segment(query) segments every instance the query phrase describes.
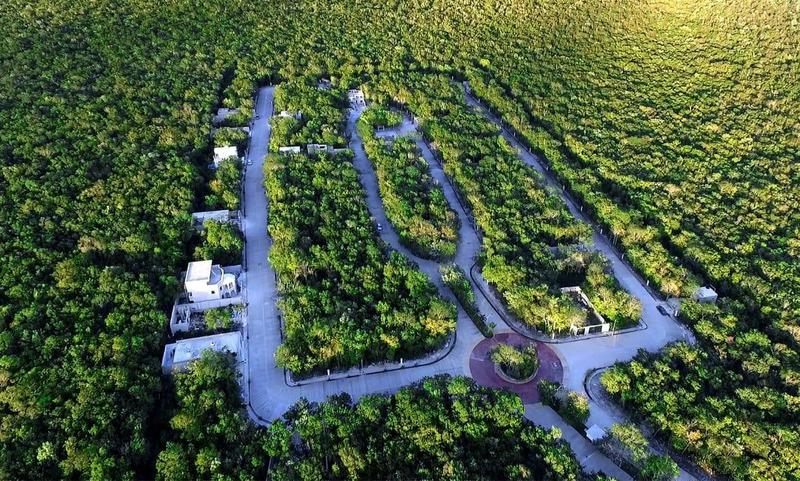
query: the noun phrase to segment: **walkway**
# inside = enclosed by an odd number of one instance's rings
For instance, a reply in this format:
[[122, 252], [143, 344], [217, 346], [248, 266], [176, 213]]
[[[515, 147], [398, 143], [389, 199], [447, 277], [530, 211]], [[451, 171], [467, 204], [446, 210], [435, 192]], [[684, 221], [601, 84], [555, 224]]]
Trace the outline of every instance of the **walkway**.
[[[267, 257], [272, 242], [267, 233], [267, 201], [263, 185], [263, 166], [270, 135], [269, 119], [273, 110], [274, 87], [263, 87], [259, 92], [247, 160], [252, 162], [245, 173], [243, 206], [247, 284], [244, 290], [248, 305], [247, 340], [246, 396], [251, 419], [263, 425], [279, 417], [300, 398], [321, 402], [331, 395], [346, 391], [355, 400], [367, 394], [389, 393], [427, 377], [441, 374], [469, 375], [470, 352], [484, 338], [459, 306], [456, 338], [452, 351], [433, 364], [292, 387], [286, 384], [283, 370], [275, 365], [274, 354], [281, 341], [275, 275]], [[621, 285], [639, 299], [644, 307], [643, 316], [648, 329], [613, 336], [589, 338], [570, 343], [549, 345], [563, 364], [564, 385], [569, 389], [584, 393], [583, 379], [590, 370], [630, 359], [641, 349], [654, 351], [676, 339], [691, 339], [690, 333], [673, 318], [661, 315], [655, 308], [661, 301], [654, 297], [628, 265], [622, 261], [605, 237], [595, 232], [595, 247], [607, 256]], [[437, 263], [416, 257], [400, 244], [398, 236], [385, 216], [373, 168], [366, 156], [355, 124], [364, 108], [349, 111], [347, 131], [353, 133], [350, 146], [354, 152], [354, 164], [365, 188], [367, 205], [373, 218], [384, 226], [380, 234], [386, 243], [415, 262], [446, 298], [453, 299], [440, 281]], [[460, 220], [460, 239], [454, 262], [468, 273], [482, 244], [471, 220], [460, 202], [451, 183], [427, 145], [417, 136], [417, 145], [430, 167], [432, 177], [437, 181]], [[534, 155], [530, 154], [517, 143], [510, 132], [503, 130], [503, 136], [518, 150], [523, 161], [541, 173], [550, 185], [557, 184]], [[615, 416], [598, 405], [590, 402], [591, 412], [589, 423], [606, 427], [615, 421]], [[508, 327], [484, 296], [478, 295], [479, 310], [502, 331]], [[559, 190], [571, 212], [580, 220], [587, 220], [563, 192]], [[406, 119], [400, 129], [404, 133], [417, 131], [412, 122]], [[527, 409], [526, 416], [538, 422], [539, 411]], [[614, 476], [614, 466], [602, 470]], [[477, 105], [476, 99], [468, 97], [472, 105]], [[478, 271], [476, 278], [485, 283]], [[380, 135], [391, 135], [388, 130]]]
[[[536, 403], [540, 401], [537, 385], [541, 379], [560, 383], [563, 375], [561, 361], [549, 345], [542, 342], [530, 339], [512, 331], [510, 332], [496, 333], [492, 339], [485, 339], [476, 345], [470, 355], [470, 376], [479, 384], [487, 387], [504, 389], [515, 393], [521, 397], [523, 404]], [[537, 351], [539, 366], [535, 376], [531, 381], [521, 384], [509, 382], [498, 375], [495, 369], [495, 365], [490, 358], [492, 348], [502, 343], [519, 347], [523, 346], [534, 345]]]
[[561, 431], [563, 439], [569, 444], [582, 468], [588, 473], [601, 472], [613, 477], [620, 481], [633, 481], [633, 478], [617, 466], [589, 441], [568, 424], [551, 408], [540, 403], [525, 405], [525, 416], [536, 424], [547, 429], [555, 427]]
[[[268, 260], [268, 253], [272, 242], [267, 233], [267, 201], [263, 185], [263, 165], [268, 147], [270, 130], [268, 122], [273, 110], [273, 87], [264, 87], [259, 92], [248, 157], [252, 164], [246, 169], [243, 214], [243, 227], [246, 243], [245, 251], [247, 274], [247, 285], [244, 290], [248, 305], [247, 342], [248, 359], [246, 372], [248, 411], [253, 421], [264, 425], [279, 417], [301, 398], [320, 402], [332, 395], [347, 391], [354, 400], [368, 394], [390, 393], [427, 377], [443, 374], [456, 376], [469, 374], [468, 359], [473, 346], [483, 338], [460, 307], [457, 328], [457, 340], [451, 352], [438, 362], [428, 365], [296, 386], [286, 385], [283, 369], [276, 367], [274, 353], [281, 342], [278, 310], [275, 302], [278, 296], [274, 272]], [[355, 165], [366, 188], [368, 208], [376, 220], [384, 225], [380, 237], [391, 246], [417, 263], [446, 297], [451, 297], [439, 280], [438, 264], [414, 256], [400, 244], [396, 233], [386, 218], [378, 194], [377, 181], [358, 134], [354, 133], [351, 146], [355, 154]], [[480, 244], [474, 231], [470, 232], [466, 213], [456, 209], [462, 222], [461, 237], [456, 259], [468, 268]], [[363, 109], [356, 109], [349, 112], [348, 131], [354, 131], [354, 125]], [[454, 203], [452, 191], [445, 194]]]

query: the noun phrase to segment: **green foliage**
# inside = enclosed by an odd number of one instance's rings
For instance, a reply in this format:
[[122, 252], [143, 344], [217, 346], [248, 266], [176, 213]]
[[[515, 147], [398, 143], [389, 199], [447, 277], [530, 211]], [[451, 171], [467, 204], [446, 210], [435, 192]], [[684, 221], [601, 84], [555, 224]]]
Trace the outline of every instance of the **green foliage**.
[[[376, 129], [382, 127], [395, 127], [401, 125], [403, 121], [403, 114], [377, 104], [373, 104], [363, 111], [360, 119], [364, 124], [372, 129]], [[370, 135], [364, 137], [372, 137]]]
[[629, 467], [638, 474], [637, 478], [646, 481], [670, 481], [676, 478], [680, 472], [676, 463], [668, 456], [659, 455], [652, 452], [646, 439], [635, 425], [628, 423], [612, 425], [606, 438], [601, 441], [600, 448], [618, 465]]
[[235, 365], [235, 357], [231, 354], [205, 351], [200, 359], [190, 364], [188, 372], [175, 374], [175, 394], [177, 406], [169, 422], [168, 442], [159, 454], [156, 463], [157, 479], [165, 481], [188, 481], [200, 479], [233, 480], [243, 481], [264, 479], [268, 458], [265, 449], [265, 432], [258, 429], [247, 420], [241, 408], [242, 403]]
[[560, 410], [559, 411], [565, 421], [579, 429], [584, 428], [590, 413], [588, 399], [584, 396], [571, 390], [562, 401]]
[[[439, 377], [424, 380], [416, 386], [403, 388], [391, 397], [365, 396], [354, 406], [347, 395], [334, 396], [320, 406], [301, 402], [287, 413], [284, 421], [276, 422], [271, 429], [269, 453], [275, 458], [269, 476], [276, 481], [302, 480], [447, 479], [491, 480], [504, 479], [577, 480], [579, 468], [568, 446], [558, 439], [556, 434], [534, 426], [524, 419], [522, 403], [518, 397], [507, 392], [479, 387], [471, 379]], [[296, 432], [300, 439], [293, 443], [292, 432]]]
[[559, 393], [561, 389], [561, 384], [557, 382], [553, 382], [542, 378], [537, 384], [537, 388], [540, 396], [541, 403], [557, 410], [559, 403]]
[[351, 152], [314, 158], [301, 155], [270, 156], [265, 166], [266, 188], [270, 203], [269, 232], [274, 241], [269, 258], [279, 276], [280, 304], [284, 318], [285, 340], [275, 355], [280, 364], [300, 376], [328, 369], [347, 368], [364, 363], [420, 356], [439, 348], [455, 327], [456, 307], [440, 299], [435, 288], [425, 276], [397, 252], [387, 254], [386, 247], [380, 244], [369, 217], [360, 183], [351, 162]]
[[343, 133], [345, 122], [344, 110], [347, 106], [346, 92], [340, 88], [320, 89], [317, 85], [317, 78], [309, 77], [294, 77], [283, 82], [275, 89], [274, 108], [275, 113], [284, 111], [301, 113], [301, 119], [274, 117], [270, 120], [272, 127], [270, 142], [270, 151], [277, 152], [279, 147], [297, 145], [305, 147], [308, 143], [328, 144], [340, 147], [348, 145]]
[[234, 146], [238, 148], [240, 153], [243, 153], [247, 143], [249, 136], [245, 131], [239, 128], [223, 127], [218, 129], [214, 134], [214, 143], [215, 147]]
[[[0, 91], [0, 229], [7, 234], [0, 242], [1, 409], [0, 478], [81, 478], [97, 480], [147, 478], [152, 464], [151, 424], [165, 311], [177, 285], [174, 274], [186, 260], [183, 243], [199, 177], [196, 167], [207, 160], [211, 112], [220, 104], [242, 110], [229, 124], [245, 125], [252, 113], [255, 84], [305, 76], [330, 76], [341, 87], [426, 72], [468, 77], [472, 86], [540, 153], [591, 214], [612, 232], [636, 269], [665, 294], [687, 294], [700, 279], [710, 280], [725, 295], [736, 299], [718, 311], [682, 311], [701, 341], [697, 348], [672, 348], [663, 355], [613, 370], [618, 397], [705, 468], [741, 481], [798, 478], [798, 319], [800, 315], [796, 151], [800, 103], [795, 92], [798, 64], [797, 12], [792, 2], [692, 0], [624, 2], [479, 2], [459, 0], [343, 2], [322, 9], [317, 2], [252, 2], [115, 0], [111, 2], [7, 0], [0, 18], [6, 40], [0, 48], [4, 66]], [[495, 130], [452, 108], [447, 80], [438, 78], [418, 88], [393, 87], [391, 96], [430, 121], [429, 139], [441, 141], [452, 174], [485, 235], [485, 271], [520, 317], [540, 326], [545, 317], [554, 318], [554, 330], [582, 317], [554, 288], [562, 278], [546, 234], [572, 244], [577, 237], [563, 234], [557, 210], [542, 207], [497, 145]], [[333, 115], [306, 129], [315, 141], [325, 138], [341, 142], [342, 117]], [[210, 205], [234, 204], [236, 187], [212, 194]], [[461, 163], [475, 170], [455, 177]], [[448, 144], [447, 131], [462, 133]]]
[[204, 311], [204, 320], [207, 329], [212, 331], [225, 330], [229, 330], [233, 328], [233, 313], [230, 307], [224, 307], [222, 308], [214, 308]]
[[487, 324], [486, 318], [480, 311], [477, 304], [474, 291], [472, 286], [461, 267], [455, 264], [444, 264], [439, 267], [442, 280], [455, 296], [465, 311], [481, 333], [488, 338], [494, 337], [493, 330], [494, 324]]
[[206, 207], [211, 210], [221, 209], [234, 210], [239, 209], [241, 186], [241, 160], [236, 157], [231, 157], [220, 162], [209, 183], [210, 194], [206, 196], [205, 201]]
[[490, 357], [493, 363], [497, 364], [504, 373], [515, 379], [522, 380], [531, 376], [535, 373], [539, 366], [539, 360], [535, 346], [531, 345], [523, 346], [519, 347], [506, 344], [498, 344], [491, 350]]
[[362, 114], [357, 126], [367, 156], [375, 167], [382, 201], [387, 216], [397, 232], [401, 242], [421, 257], [437, 259], [453, 257], [456, 252], [458, 237], [458, 218], [449, 206], [441, 187], [433, 183], [427, 161], [419, 155], [415, 140], [405, 137], [397, 138], [391, 147], [387, 146], [383, 139], [374, 135], [374, 128], [385, 123], [399, 123], [397, 117], [402, 121], [402, 116], [378, 106], [371, 106]]
[[223, 265], [235, 265], [240, 263], [244, 244], [242, 237], [237, 228], [229, 223], [212, 220], [207, 220], [203, 226], [203, 230], [201, 234], [201, 244], [195, 248], [194, 255], [194, 260], [212, 260], [216, 263]]
[[[750, 342], [749, 334], [729, 335], [724, 332], [715, 332], [721, 339], [718, 353], [722, 358], [681, 342], [671, 346], [658, 356], [642, 352], [631, 364], [615, 366], [603, 374], [601, 382], [607, 391], [625, 406], [632, 409], [665, 435], [674, 450], [692, 455], [700, 465], [734, 479], [789, 479], [800, 469], [795, 454], [800, 447], [800, 438], [793, 427], [799, 415], [800, 398], [780, 389], [781, 384], [797, 376], [796, 355], [784, 346]], [[707, 317], [698, 323], [713, 322], [709, 311], [719, 312], [719, 307], [701, 307]], [[738, 373], [747, 368], [751, 374], [745, 377]], [[740, 351], [735, 347], [747, 344], [746, 350]], [[776, 356], [780, 367], [772, 363]]]
[[379, 101], [385, 98], [406, 104], [421, 119], [423, 132], [442, 159], [445, 172], [453, 179], [483, 235], [482, 267], [484, 277], [496, 287], [514, 314], [525, 323], [548, 332], [566, 332], [571, 324], [584, 325], [586, 314], [569, 295], [560, 293], [559, 287], [580, 285], [590, 299], [596, 299], [612, 320], [618, 320], [620, 328], [638, 321], [640, 306], [630, 295], [622, 291], [607, 271], [607, 264], [600, 254], [584, 252], [576, 246], [589, 242], [590, 229], [571, 215], [561, 200], [548, 192], [539, 176], [522, 162], [508, 143], [498, 135], [497, 127], [467, 107], [458, 88], [445, 77], [407, 73], [400, 78], [389, 73], [370, 85], [370, 90]]

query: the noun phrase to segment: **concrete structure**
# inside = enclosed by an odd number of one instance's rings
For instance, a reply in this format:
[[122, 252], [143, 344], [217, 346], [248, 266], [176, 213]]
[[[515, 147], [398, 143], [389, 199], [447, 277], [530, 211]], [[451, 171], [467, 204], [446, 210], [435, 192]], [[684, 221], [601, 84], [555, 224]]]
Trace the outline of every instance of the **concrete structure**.
[[594, 423], [593, 425], [586, 430], [586, 437], [593, 443], [598, 441], [602, 439], [606, 436], [606, 431]]
[[320, 153], [334, 153], [335, 151], [334, 147], [330, 145], [324, 144], [307, 144], [307, 151], [309, 155]]
[[718, 295], [714, 289], [710, 287], [704, 286], [699, 288], [693, 293], [692, 298], [693, 299], [700, 303], [717, 303]]
[[170, 319], [170, 330], [173, 336], [180, 332], [190, 332], [206, 326], [203, 319], [199, 319], [204, 322], [198, 322], [198, 315], [210, 309], [241, 305], [244, 303], [242, 296], [238, 295], [237, 296], [214, 300], [184, 303], [177, 302], [173, 307]]
[[299, 112], [291, 113], [285, 110], [280, 112], [277, 116], [277, 117], [282, 118], [293, 118], [298, 120], [302, 118], [302, 113], [298, 111]]
[[193, 361], [199, 359], [204, 351], [208, 350], [220, 352], [230, 352], [238, 357], [242, 350], [242, 337], [239, 331], [181, 340], [174, 343], [166, 345], [164, 351], [162, 358], [162, 372], [165, 374], [186, 370], [189, 364]]
[[227, 118], [238, 113], [240, 109], [220, 108], [215, 115], [212, 120], [213, 124], [217, 125], [223, 122]]
[[214, 155], [213, 164], [215, 168], [219, 167], [220, 163], [225, 160], [232, 157], [238, 157], [238, 152], [236, 146], [225, 146], [223, 147], [218, 147], [214, 148]]
[[300, 154], [301, 152], [301, 147], [299, 146], [286, 146], [282, 147], [279, 147], [278, 150], [279, 154]]
[[214, 263], [210, 260], [190, 262], [186, 271], [185, 282], [185, 288], [189, 302], [197, 302], [215, 300], [235, 296], [238, 292], [236, 280], [236, 276], [231, 273], [225, 273], [221, 266], [212, 264]]
[[240, 211], [222, 210], [217, 210], [211, 211], [196, 212], [192, 214], [193, 227], [198, 230], [203, 230], [203, 225], [206, 221], [211, 220], [223, 223], [229, 223], [238, 226], [240, 217]]
[[600, 333], [607, 333], [610, 329], [610, 324], [606, 322], [600, 313], [596, 310], [591, 302], [579, 286], [561, 288], [559, 292], [571, 294], [583, 307], [595, 321], [583, 326], [579, 326], [571, 325], [570, 330], [572, 335], [580, 335], [578, 334], [588, 335], [593, 329], [600, 328]]

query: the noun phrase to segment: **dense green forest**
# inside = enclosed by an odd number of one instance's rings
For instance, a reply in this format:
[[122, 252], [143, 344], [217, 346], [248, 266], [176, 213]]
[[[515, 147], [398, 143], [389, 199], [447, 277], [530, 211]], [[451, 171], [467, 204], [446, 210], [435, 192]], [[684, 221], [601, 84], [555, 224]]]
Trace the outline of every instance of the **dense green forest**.
[[415, 141], [409, 137], [400, 137], [391, 141], [391, 145], [374, 133], [376, 128], [398, 125], [402, 122], [402, 115], [374, 104], [362, 114], [357, 125], [367, 156], [375, 168], [379, 184], [381, 198], [387, 217], [397, 232], [401, 242], [421, 257], [439, 259], [455, 256], [458, 239], [458, 219], [448, 204], [441, 187], [434, 185], [427, 162], [419, 153]]
[[[522, 415], [523, 405], [518, 397], [507, 392], [479, 387], [471, 379], [439, 377], [424, 380], [419, 385], [403, 388], [391, 397], [367, 396], [354, 406], [346, 394], [334, 397], [322, 405], [298, 404], [285, 415], [285, 419], [271, 426], [269, 452], [276, 458], [275, 468], [270, 473], [273, 480], [416, 479], [439, 479], [492, 480], [505, 479], [566, 481], [581, 479], [580, 469], [569, 448], [555, 434], [529, 424]], [[300, 442], [293, 441], [293, 433], [299, 434]]]
[[[316, 77], [294, 77], [283, 82], [276, 88], [274, 103], [275, 116], [270, 120], [272, 127], [270, 142], [270, 151], [277, 151], [279, 147], [290, 146], [301, 146], [304, 150], [307, 143], [317, 143], [341, 147], [347, 144], [343, 134], [345, 121], [344, 110], [348, 105], [345, 93], [341, 88], [321, 88]], [[281, 112], [286, 112], [289, 117], [280, 117]]]
[[172, 395], [176, 404], [169, 415], [169, 428], [164, 435], [166, 441], [156, 460], [157, 479], [164, 481], [188, 481], [202, 479], [249, 481], [264, 480], [270, 458], [266, 452], [267, 433], [254, 425], [243, 415], [239, 381], [235, 367], [236, 360], [232, 354], [205, 351], [200, 359], [190, 364], [187, 372], [175, 374]]
[[445, 77], [408, 73], [401, 75], [384, 75], [367, 86], [372, 96], [407, 105], [422, 122], [421, 128], [443, 160], [444, 170], [454, 181], [469, 206], [483, 237], [483, 248], [480, 261], [485, 279], [496, 287], [513, 312], [524, 322], [547, 332], [565, 332], [573, 325], [587, 324], [587, 314], [570, 295], [559, 291], [561, 287], [580, 286], [601, 314], [619, 327], [631, 326], [638, 320], [641, 308], [638, 302], [619, 287], [602, 255], [585, 248], [590, 239], [590, 227], [574, 219], [560, 198], [547, 191], [537, 173], [522, 162], [508, 143], [498, 135], [497, 127], [468, 108], [459, 89]]
[[[169, 300], [178, 283], [177, 274], [189, 257], [190, 211], [203, 209], [203, 171], [211, 155], [211, 114], [220, 105], [244, 108], [229, 124], [247, 124], [255, 84], [301, 77], [329, 76], [338, 88], [418, 72], [462, 76], [538, 150], [595, 217], [613, 231], [637, 269], [667, 294], [687, 293], [696, 283], [711, 282], [728, 298], [714, 315], [683, 312], [701, 340], [685, 364], [673, 350], [639, 362], [629, 377], [636, 394], [625, 404], [657, 424], [668, 438], [681, 439], [683, 426], [717, 418], [746, 434], [728, 437], [724, 428], [703, 430], [684, 451], [709, 469], [743, 479], [797, 479], [797, 466], [768, 458], [796, 449], [797, 415], [780, 404], [798, 396], [797, 353], [800, 340], [800, 221], [798, 217], [800, 86], [800, 15], [794, 2], [747, 0], [546, 1], [490, 0], [259, 2], [117, 0], [7, 0], [0, 14], [5, 40], [0, 46], [0, 229], [0, 344], [0, 479], [126, 479], [154, 470], [160, 425], [152, 412], [160, 389], [158, 365]], [[455, 109], [448, 118], [429, 123], [427, 134], [449, 158], [451, 176], [462, 162], [461, 146], [485, 150], [484, 163], [502, 173], [498, 193], [518, 195], [495, 131]], [[438, 76], [431, 89], [414, 108], [418, 116], [430, 117], [457, 104]], [[693, 403], [658, 404], [678, 387], [698, 394]], [[721, 373], [727, 383], [693, 382], [695, 370]], [[515, 252], [504, 238], [491, 240], [488, 250]], [[480, 191], [463, 178], [459, 185], [465, 195]], [[477, 217], [480, 213], [477, 194], [470, 201]], [[388, 86], [386, 98], [404, 99]], [[525, 265], [516, 257], [503, 262]], [[658, 375], [665, 364], [671, 375]]]
[[284, 341], [276, 353], [277, 362], [297, 375], [324, 373], [327, 368], [344, 369], [377, 361], [407, 359], [428, 353], [441, 346], [455, 328], [456, 312], [455, 306], [439, 298], [435, 286], [407, 259], [382, 244], [369, 217], [362, 187], [352, 163], [352, 151], [347, 151], [334, 155], [271, 155], [265, 165], [265, 183], [270, 205], [269, 232], [274, 242], [270, 252], [270, 260], [278, 276], [282, 298], [279, 302], [283, 315]]

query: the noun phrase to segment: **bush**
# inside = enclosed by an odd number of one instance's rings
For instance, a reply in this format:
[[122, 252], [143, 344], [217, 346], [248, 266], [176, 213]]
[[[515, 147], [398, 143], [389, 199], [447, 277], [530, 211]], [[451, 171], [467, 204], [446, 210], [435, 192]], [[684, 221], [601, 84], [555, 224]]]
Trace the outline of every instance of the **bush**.
[[221, 330], [229, 330], [233, 328], [233, 315], [231, 308], [227, 307], [220, 308], [213, 308], [204, 312], [204, 318], [207, 329], [212, 331]]
[[241, 183], [241, 160], [235, 156], [222, 161], [214, 173], [212, 179], [209, 183], [209, 187], [211, 192], [205, 199], [206, 206], [210, 209], [221, 209], [236, 210], [239, 208]]
[[533, 345], [523, 346], [519, 347], [505, 344], [499, 344], [491, 350], [491, 360], [500, 367], [504, 373], [515, 379], [520, 380], [530, 377], [538, 369], [539, 363], [537, 352]]
[[440, 272], [442, 280], [455, 296], [469, 317], [481, 333], [487, 338], [493, 337], [493, 326], [488, 325], [486, 321], [486, 317], [480, 312], [476, 302], [475, 294], [469, 281], [466, 276], [465, 272], [458, 266], [454, 264], [440, 265]]
[[248, 134], [241, 129], [237, 128], [224, 127], [219, 129], [218, 129], [214, 135], [214, 147], [220, 147], [233, 145], [238, 148], [240, 153], [242, 153], [248, 139]]
[[537, 386], [541, 402], [546, 405], [558, 411], [559, 409], [559, 400], [558, 395], [561, 388], [561, 384], [557, 382], [553, 382], [548, 380], [543, 379], [538, 382]]
[[222, 265], [240, 264], [241, 260], [241, 256], [244, 245], [241, 235], [235, 227], [231, 224], [213, 220], [209, 220], [204, 223], [204, 228], [201, 234], [202, 241], [200, 245], [195, 248], [194, 255], [194, 260], [212, 260]]
[[590, 415], [588, 399], [584, 396], [576, 392], [572, 391], [567, 394], [565, 399], [562, 403], [562, 408], [560, 412], [562, 416], [568, 423], [577, 428], [583, 428]]
[[671, 458], [652, 453], [648, 442], [636, 426], [630, 423], [612, 425], [607, 436], [600, 442], [599, 447], [615, 463], [629, 468], [640, 475], [636, 478], [646, 481], [668, 481], [674, 479], [679, 473], [678, 466]]

